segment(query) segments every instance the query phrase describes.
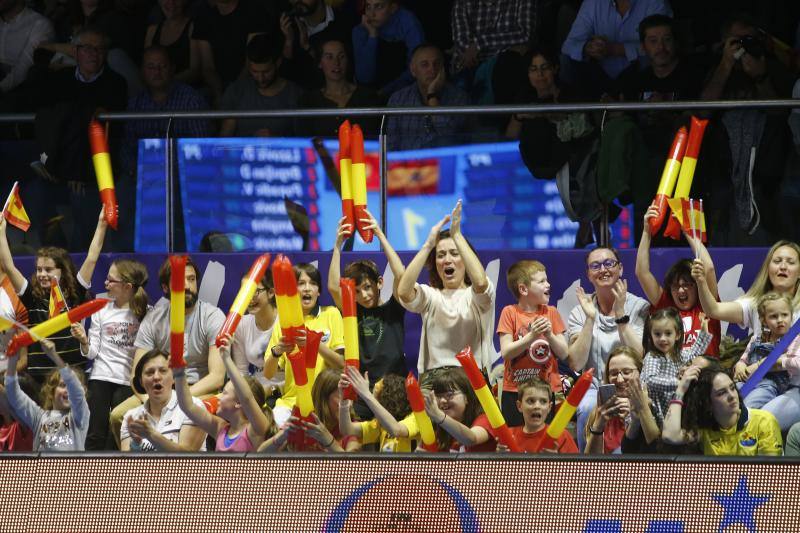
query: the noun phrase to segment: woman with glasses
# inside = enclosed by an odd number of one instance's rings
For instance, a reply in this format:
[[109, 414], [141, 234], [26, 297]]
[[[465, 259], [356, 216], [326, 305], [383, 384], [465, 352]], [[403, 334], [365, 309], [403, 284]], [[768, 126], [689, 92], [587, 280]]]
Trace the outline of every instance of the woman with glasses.
[[[698, 287], [692, 276], [692, 260], [687, 258], [679, 260], [668, 269], [661, 285], [650, 270], [650, 256], [651, 236], [648, 230], [649, 220], [658, 216], [658, 209], [654, 206], [650, 206], [644, 216], [644, 227], [637, 254], [635, 274], [651, 306], [651, 312], [671, 307], [678, 309], [684, 328], [684, 336], [682, 348], [690, 348], [696, 341], [702, 328], [702, 317], [703, 311], [698, 295]], [[716, 279], [711, 258], [702, 242], [688, 234], [684, 234], [689, 242], [706, 264], [712, 265], [706, 272], [707, 284], [713, 298], [718, 301], [718, 293]], [[719, 319], [710, 319], [708, 325], [708, 332], [713, 336], [708, 347], [703, 353], [718, 356], [721, 333]]]
[[[558, 113], [536, 114], [521, 113], [513, 115], [506, 126], [505, 135], [508, 139], [520, 139], [520, 152], [527, 166], [537, 178], [554, 178], [556, 173], [575, 150], [575, 141], [591, 138], [591, 134], [595, 129], [586, 113]], [[559, 62], [557, 52], [546, 47], [535, 47], [526, 56], [527, 75], [528, 83], [522, 89], [516, 99], [516, 104], [550, 104], [574, 102], [578, 100], [576, 93], [569, 87], [559, 82]]]
[[247, 309], [248, 313], [242, 319], [234, 336], [232, 350], [232, 358], [242, 376], [251, 376], [260, 382], [265, 389], [265, 393], [269, 396], [275, 388], [283, 385], [283, 371], [278, 370], [272, 379], [268, 379], [263, 375], [264, 355], [277, 318], [277, 311], [274, 287], [271, 270], [267, 269]]
[[568, 320], [569, 360], [571, 367], [576, 371], [595, 369], [595, 381], [584, 397], [577, 409], [577, 433], [579, 449], [585, 449], [586, 442], [584, 430], [589, 413], [594, 409], [597, 402], [597, 385], [604, 380], [605, 365], [612, 350], [621, 344], [629, 347], [639, 354], [643, 354], [642, 341], [645, 321], [649, 310], [648, 301], [627, 292], [627, 280], [622, 279], [623, 267], [617, 251], [613, 248], [597, 247], [587, 255], [587, 275], [594, 288], [594, 294], [586, 294], [580, 286], [575, 290], [579, 303], [570, 313]]
[[88, 335], [80, 323], [71, 324], [71, 334], [80, 344], [81, 354], [93, 362], [88, 389], [88, 401], [91, 414], [85, 450], [111, 450], [116, 448], [109, 430], [109, 415], [112, 409], [121, 403], [132, 394], [130, 383], [132, 362], [135, 351], [134, 342], [141, 321], [147, 312], [149, 299], [144, 287], [149, 279], [146, 266], [137, 261], [120, 259], [113, 262], [109, 269], [105, 285], [110, 302], [92, 317]]
[[613, 393], [594, 409], [588, 418], [586, 429], [588, 432], [585, 453], [599, 454], [618, 453], [644, 453], [655, 450], [660, 438], [660, 430], [653, 412], [647, 392], [642, 386], [640, 378], [643, 363], [641, 354], [627, 346], [618, 346], [609, 354], [605, 367], [605, 384], [614, 386]]

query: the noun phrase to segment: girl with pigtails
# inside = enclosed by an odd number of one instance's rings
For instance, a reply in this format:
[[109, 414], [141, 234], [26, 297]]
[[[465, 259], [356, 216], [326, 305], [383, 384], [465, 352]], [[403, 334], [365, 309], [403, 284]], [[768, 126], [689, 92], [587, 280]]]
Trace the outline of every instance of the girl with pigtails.
[[89, 405], [91, 414], [86, 445], [86, 450], [97, 450], [116, 449], [109, 428], [109, 415], [112, 409], [133, 394], [130, 385], [131, 366], [135, 351], [134, 342], [141, 322], [148, 310], [148, 296], [144, 287], [148, 280], [148, 273], [144, 264], [134, 260], [121, 259], [113, 262], [109, 269], [105, 282], [105, 287], [111, 301], [92, 317], [88, 334], [80, 323], [71, 324], [71, 334], [79, 343], [82, 356], [94, 361], [89, 381]]

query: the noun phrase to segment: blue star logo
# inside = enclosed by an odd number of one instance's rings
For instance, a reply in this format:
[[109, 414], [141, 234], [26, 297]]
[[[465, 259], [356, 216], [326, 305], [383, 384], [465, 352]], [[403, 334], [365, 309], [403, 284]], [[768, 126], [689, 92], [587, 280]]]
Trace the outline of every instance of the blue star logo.
[[723, 532], [728, 527], [735, 524], [742, 524], [752, 533], [757, 531], [754, 514], [756, 509], [769, 501], [770, 495], [755, 495], [750, 493], [747, 484], [747, 480], [745, 476], [741, 476], [737, 486], [732, 495], [722, 494], [716, 494], [712, 495], [713, 499], [724, 508], [724, 516], [717, 532]]

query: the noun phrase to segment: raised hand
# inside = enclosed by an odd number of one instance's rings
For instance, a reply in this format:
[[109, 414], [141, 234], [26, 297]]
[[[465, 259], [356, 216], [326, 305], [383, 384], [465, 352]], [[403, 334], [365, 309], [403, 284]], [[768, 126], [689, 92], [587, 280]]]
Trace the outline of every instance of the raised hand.
[[88, 345], [88, 338], [86, 334], [85, 328], [78, 322], [71, 324], [70, 328], [70, 332], [71, 336], [77, 340], [82, 345]]
[[451, 237], [455, 237], [457, 235], [461, 233], [462, 209], [462, 201], [459, 199], [450, 216], [451, 221], [450, 230]]
[[365, 373], [363, 377], [356, 368], [351, 366], [345, 366], [345, 371], [347, 378], [360, 398], [371, 394], [369, 386], [368, 373]]
[[432, 248], [435, 244], [438, 236], [442, 229], [442, 227], [450, 221], [451, 215], [446, 215], [436, 224], [432, 227], [426, 240], [426, 244]]
[[616, 317], [619, 318], [625, 315], [625, 304], [627, 296], [627, 280], [621, 279], [616, 282], [612, 288], [612, 293], [615, 298], [613, 306], [613, 310]]
[[576, 296], [581, 307], [584, 312], [588, 318], [592, 319], [596, 319], [597, 313], [597, 309], [591, 297], [591, 295], [587, 295], [582, 287], [579, 285], [576, 289]]
[[351, 224], [346, 223], [346, 217], [342, 217], [339, 221], [337, 226], [336, 237], [335, 241], [334, 248], [340, 249], [345, 241], [352, 235], [353, 228]]
[[445, 413], [439, 408], [437, 399], [436, 398], [434, 392], [428, 389], [422, 389], [425, 406], [425, 411], [434, 423], [439, 424], [445, 419]]

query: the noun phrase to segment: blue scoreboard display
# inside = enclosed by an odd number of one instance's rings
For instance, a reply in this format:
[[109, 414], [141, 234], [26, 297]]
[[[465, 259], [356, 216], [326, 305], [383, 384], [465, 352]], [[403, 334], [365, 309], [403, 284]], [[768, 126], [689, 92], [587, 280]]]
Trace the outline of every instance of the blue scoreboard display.
[[[188, 251], [197, 251], [203, 237], [210, 233], [224, 233], [237, 250], [268, 251], [301, 251], [304, 243], [288, 218], [285, 199], [304, 207], [308, 215], [308, 250], [326, 250], [332, 246], [341, 212], [340, 199], [316, 150], [309, 139], [263, 138], [231, 139], [178, 139], [175, 155]], [[578, 225], [566, 216], [555, 182], [534, 179], [522, 162], [515, 142], [445, 147], [388, 154], [387, 223], [389, 239], [397, 249], [418, 249], [433, 225], [451, 210], [459, 198], [464, 202], [463, 230], [475, 247], [487, 249], [572, 248]], [[139, 145], [136, 250], [141, 251], [162, 251], [166, 249], [165, 150], [164, 140], [142, 140]], [[374, 216], [380, 217], [378, 142], [366, 142], [368, 205]], [[612, 226], [612, 243], [619, 248], [632, 247], [631, 222], [627, 208]], [[336, 162], [338, 142], [325, 140], [324, 147]], [[377, 239], [368, 245], [356, 240], [355, 249], [378, 250]]]

